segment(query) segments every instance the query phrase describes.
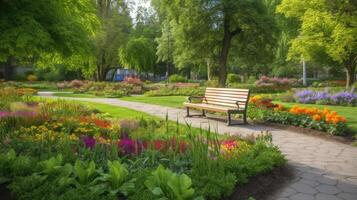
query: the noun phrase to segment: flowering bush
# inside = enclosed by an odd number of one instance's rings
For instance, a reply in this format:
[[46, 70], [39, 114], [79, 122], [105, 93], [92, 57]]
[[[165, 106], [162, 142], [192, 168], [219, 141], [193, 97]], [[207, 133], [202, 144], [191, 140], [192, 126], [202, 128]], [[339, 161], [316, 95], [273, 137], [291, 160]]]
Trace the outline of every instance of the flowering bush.
[[141, 85], [144, 83], [139, 79], [141, 78], [133, 77], [125, 77], [124, 82], [125, 83], [135, 85]]
[[83, 86], [85, 83], [83, 81], [79, 80], [73, 80], [69, 83], [70, 87], [77, 88], [79, 88]]
[[262, 76], [259, 80], [255, 82], [255, 86], [261, 90], [266, 90], [272, 92], [276, 92], [285, 91], [290, 88], [297, 85], [298, 81], [297, 79], [293, 79], [283, 78], [272, 77]]
[[308, 104], [310, 103], [323, 104], [344, 105], [348, 105], [352, 106], [356, 105], [357, 101], [357, 94], [353, 92], [355, 91], [347, 92], [339, 92], [334, 94], [330, 94], [327, 90], [323, 91], [304, 90], [298, 91], [297, 91], [294, 96], [295, 100], [300, 103]]

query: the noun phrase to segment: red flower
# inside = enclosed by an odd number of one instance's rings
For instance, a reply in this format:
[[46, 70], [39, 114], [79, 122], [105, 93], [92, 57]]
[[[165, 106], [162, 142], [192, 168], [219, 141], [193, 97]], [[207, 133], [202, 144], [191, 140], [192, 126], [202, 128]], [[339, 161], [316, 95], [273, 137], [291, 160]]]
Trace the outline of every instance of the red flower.
[[166, 145], [165, 141], [157, 140], [155, 141], [154, 142], [154, 149], [160, 151], [164, 149]]

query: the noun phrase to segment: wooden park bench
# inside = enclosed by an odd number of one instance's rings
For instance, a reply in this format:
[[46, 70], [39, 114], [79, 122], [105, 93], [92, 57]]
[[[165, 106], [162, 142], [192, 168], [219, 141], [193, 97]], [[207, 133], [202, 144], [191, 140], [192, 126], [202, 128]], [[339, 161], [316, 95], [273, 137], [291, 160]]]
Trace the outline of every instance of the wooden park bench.
[[[222, 88], [206, 88], [204, 96], [190, 96], [188, 99], [189, 102], [185, 102], [184, 106], [187, 110], [187, 117], [196, 116], [206, 116], [206, 111], [210, 111], [217, 112], [227, 113], [227, 125], [233, 125], [231, 119], [231, 114], [243, 114], [243, 121], [245, 125], [247, 122], [247, 112], [249, 97], [250, 94], [249, 89], [244, 89]], [[191, 108], [202, 110], [202, 115], [190, 115], [189, 110]], [[192, 100], [199, 99], [199, 103], [196, 103]]]

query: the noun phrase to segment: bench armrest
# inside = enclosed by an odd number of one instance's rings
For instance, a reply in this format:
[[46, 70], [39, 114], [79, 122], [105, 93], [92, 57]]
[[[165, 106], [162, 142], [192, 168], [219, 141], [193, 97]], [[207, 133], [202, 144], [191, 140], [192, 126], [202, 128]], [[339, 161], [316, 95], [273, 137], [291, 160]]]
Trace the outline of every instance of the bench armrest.
[[186, 99], [191, 103], [192, 101], [192, 99], [202, 99], [202, 100], [206, 98], [203, 96], [190, 96]]
[[244, 101], [239, 100], [235, 102], [237, 103], [236, 104], [238, 108], [239, 111], [240, 106], [239, 105], [240, 101], [242, 103], [246, 103], [246, 101]]

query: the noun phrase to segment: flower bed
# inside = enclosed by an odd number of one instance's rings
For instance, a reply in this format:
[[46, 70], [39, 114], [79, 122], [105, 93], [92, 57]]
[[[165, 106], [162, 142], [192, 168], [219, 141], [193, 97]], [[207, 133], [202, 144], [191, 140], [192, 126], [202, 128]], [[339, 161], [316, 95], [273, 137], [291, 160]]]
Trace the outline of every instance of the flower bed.
[[71, 89], [76, 93], [80, 93], [91, 94], [97, 96], [109, 97], [113, 98], [117, 98], [134, 94], [141, 94], [144, 92], [143, 83], [140, 79], [136, 78], [127, 78], [122, 82], [117, 83], [107, 82], [98, 82], [88, 81], [74, 80], [70, 82], [63, 82], [57, 83], [58, 89]]
[[298, 85], [298, 80], [296, 79], [280, 78], [276, 77], [272, 77], [262, 76], [259, 80], [255, 82], [255, 86], [256, 86], [255, 92], [260, 93], [269, 93], [280, 92], [285, 91], [293, 87]]
[[271, 122], [296, 126], [323, 131], [329, 133], [333, 135], [342, 135], [346, 134], [347, 126], [345, 117], [338, 115], [337, 112], [326, 109], [321, 110], [317, 108], [309, 108], [301, 107], [296, 105], [289, 109], [284, 107], [280, 104], [274, 104], [271, 99], [260, 96], [255, 96], [250, 99], [251, 107], [248, 109], [250, 118], [260, 120]]
[[[14, 102], [10, 102], [9, 108], [3, 108], [0, 123], [0, 143], [0, 184], [6, 183], [12, 194], [16, 199], [141, 199], [217, 199], [231, 195], [237, 185], [246, 183], [250, 177], [269, 171], [278, 166], [283, 165], [285, 161], [279, 150], [271, 144], [271, 137], [268, 133], [259, 137], [245, 140], [237, 137], [221, 136], [211, 132], [184, 126], [164, 120], [159, 121], [145, 118], [134, 120], [117, 120], [81, 105], [60, 100], [56, 101], [35, 103], [30, 101], [13, 107]], [[33, 113], [30, 115], [18, 113], [22, 110]]]
[[332, 105], [336, 105], [355, 106], [357, 103], [357, 95], [353, 90], [349, 92], [344, 91], [335, 93], [333, 94], [328, 91], [329, 90], [322, 91], [304, 90], [300, 90], [302, 91], [297, 91], [294, 96], [295, 100], [300, 103], [309, 104], [315, 104]]

